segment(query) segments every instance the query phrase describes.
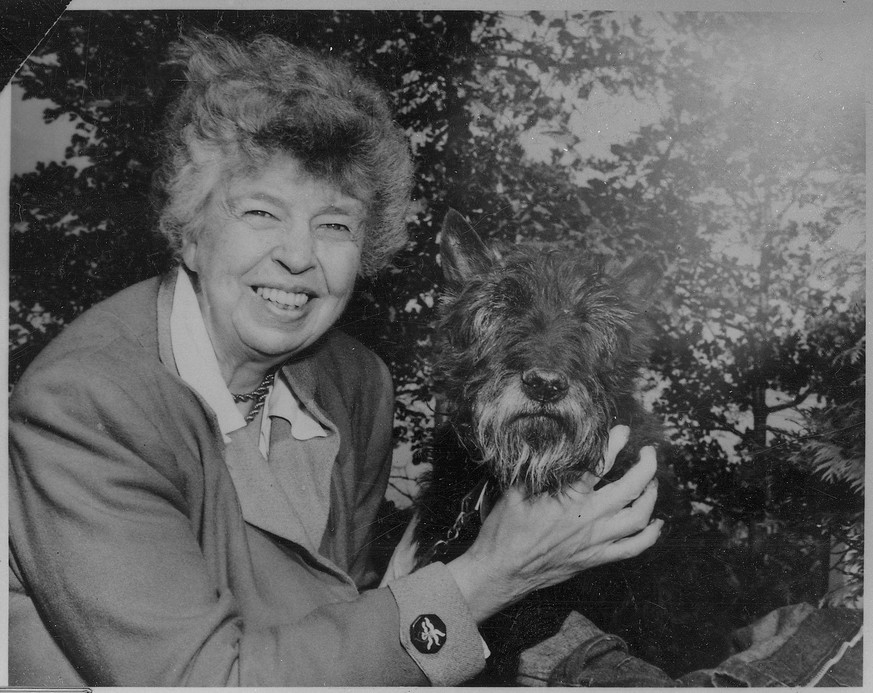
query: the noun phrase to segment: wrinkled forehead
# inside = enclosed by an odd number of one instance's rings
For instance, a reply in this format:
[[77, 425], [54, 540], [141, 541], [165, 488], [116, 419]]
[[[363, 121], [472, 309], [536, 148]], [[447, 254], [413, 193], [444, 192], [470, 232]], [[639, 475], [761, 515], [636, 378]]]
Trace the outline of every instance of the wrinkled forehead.
[[262, 170], [274, 167], [278, 168], [287, 167], [306, 179], [334, 192], [339, 196], [355, 199], [367, 209], [374, 196], [373, 192], [360, 182], [360, 179], [341, 170], [336, 171], [326, 167], [313, 166], [291, 153], [279, 151], [265, 153], [261, 156], [253, 157], [244, 155], [237, 157], [237, 161], [232, 164], [228, 172], [230, 177], [257, 177]]

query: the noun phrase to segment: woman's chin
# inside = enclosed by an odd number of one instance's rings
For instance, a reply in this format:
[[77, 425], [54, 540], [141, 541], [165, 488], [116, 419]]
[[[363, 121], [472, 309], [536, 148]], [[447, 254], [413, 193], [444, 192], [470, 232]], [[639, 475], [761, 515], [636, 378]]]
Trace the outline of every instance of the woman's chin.
[[318, 313], [298, 310], [295, 315], [280, 314], [281, 320], [258, 321], [247, 329], [244, 340], [255, 353], [276, 358], [288, 358], [312, 345], [330, 328], [331, 321], [325, 320]]

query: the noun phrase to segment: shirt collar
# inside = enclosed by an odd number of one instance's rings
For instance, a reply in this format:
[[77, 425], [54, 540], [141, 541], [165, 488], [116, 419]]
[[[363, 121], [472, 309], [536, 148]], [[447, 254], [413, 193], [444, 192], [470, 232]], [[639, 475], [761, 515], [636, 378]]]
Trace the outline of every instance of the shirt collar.
[[273, 389], [270, 394], [265, 405], [265, 418], [277, 416], [286, 419], [291, 425], [291, 432], [293, 437], [298, 440], [305, 440], [315, 437], [324, 437], [328, 435], [324, 428], [301, 406], [297, 398], [288, 385], [285, 378], [279, 372], [275, 380]]
[[221, 374], [215, 353], [202, 316], [194, 289], [186, 272], [180, 266], [176, 282], [170, 319], [170, 331], [173, 355], [180, 377], [206, 401], [216, 414], [220, 429], [224, 436], [245, 426], [244, 418], [237, 408]]
[[[180, 377], [205, 400], [215, 413], [222, 433], [227, 439], [228, 434], [246, 425], [243, 415], [237, 408], [221, 374], [215, 353], [202, 316], [193, 286], [186, 272], [180, 266], [176, 282], [170, 318], [170, 332], [173, 354]], [[273, 388], [267, 400], [263, 419], [266, 424], [273, 415], [288, 420], [291, 425], [293, 437], [299, 440], [328, 436], [324, 428], [303, 409], [284, 378], [276, 377]]]

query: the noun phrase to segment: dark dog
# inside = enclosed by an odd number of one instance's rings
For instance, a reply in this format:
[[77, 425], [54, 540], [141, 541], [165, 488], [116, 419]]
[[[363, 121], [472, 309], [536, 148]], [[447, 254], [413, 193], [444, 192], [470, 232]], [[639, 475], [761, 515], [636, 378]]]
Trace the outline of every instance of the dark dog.
[[[417, 503], [417, 555], [419, 566], [435, 560], [449, 560], [464, 551], [475, 537], [490, 500], [511, 485], [522, 485], [530, 494], [555, 493], [587, 471], [599, 473], [610, 427], [627, 424], [632, 435], [607, 478], [616, 478], [637, 461], [640, 447], [661, 442], [660, 427], [637, 400], [639, 370], [646, 362], [651, 331], [646, 314], [659, 274], [652, 264], [636, 263], [615, 274], [582, 253], [514, 246], [487, 247], [460, 214], [450, 211], [442, 227], [441, 260], [447, 283], [440, 310], [436, 370], [439, 387], [445, 397], [448, 421], [437, 429], [429, 454], [432, 467]], [[488, 674], [479, 683], [510, 683], [517, 651], [551, 634], [573, 606], [588, 616], [584, 603], [591, 583], [586, 577], [585, 584], [546, 591], [522, 617], [519, 607], [493, 618], [483, 630], [492, 652]]]

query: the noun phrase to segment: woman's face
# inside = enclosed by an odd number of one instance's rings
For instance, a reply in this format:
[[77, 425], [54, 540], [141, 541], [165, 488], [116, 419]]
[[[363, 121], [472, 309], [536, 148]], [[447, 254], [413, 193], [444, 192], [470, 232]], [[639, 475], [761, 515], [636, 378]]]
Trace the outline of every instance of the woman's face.
[[206, 209], [206, 223], [199, 237], [184, 244], [181, 256], [186, 266], [198, 276], [198, 301], [225, 378], [241, 366], [252, 363], [273, 365], [315, 342], [339, 318], [350, 297], [359, 267], [365, 210], [363, 203], [304, 173], [294, 159], [281, 154], [256, 174], [235, 176], [223, 190], [216, 190]]

